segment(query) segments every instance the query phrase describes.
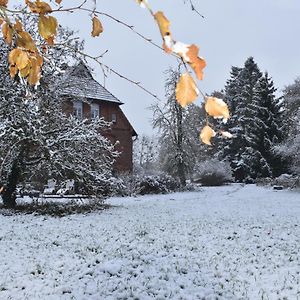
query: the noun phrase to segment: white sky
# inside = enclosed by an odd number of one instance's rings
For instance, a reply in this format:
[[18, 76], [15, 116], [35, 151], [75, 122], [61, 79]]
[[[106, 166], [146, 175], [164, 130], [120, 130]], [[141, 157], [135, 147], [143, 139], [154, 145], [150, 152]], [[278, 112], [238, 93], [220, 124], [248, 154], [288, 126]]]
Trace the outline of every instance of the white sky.
[[[148, 0], [154, 11], [162, 10], [171, 22], [171, 29], [174, 39], [190, 44], [195, 42], [200, 48], [200, 55], [206, 59], [205, 79], [199, 83], [200, 88], [206, 93], [222, 89], [228, 77], [232, 65], [241, 66], [248, 56], [253, 56], [258, 64], [262, 71], [268, 71], [273, 78], [276, 86], [280, 90], [300, 75], [300, 62], [299, 58], [300, 48], [299, 38], [300, 28], [300, 0], [253, 0], [249, 1], [235, 0], [194, 0], [194, 4], [205, 18], [201, 18], [190, 10], [189, 5], [185, 4], [183, 0]], [[138, 37], [129, 30], [103, 16], [99, 16], [104, 26], [104, 32], [100, 38], [90, 38], [91, 22], [88, 14], [83, 13], [66, 15], [61, 13], [57, 17], [60, 23], [74, 29], [79, 30], [79, 35], [86, 40], [86, 52], [93, 55], [98, 55], [109, 49], [103, 60], [107, 64], [116, 70], [134, 80], [140, 81], [145, 86], [160, 97], [164, 97], [164, 71], [170, 66], [176, 66], [176, 59], [166, 54]], [[111, 74], [106, 81], [106, 87], [124, 103], [122, 108], [136, 130], [140, 134], [153, 132], [150, 122], [152, 114], [148, 107], [156, 100], [131, 84]], [[136, 30], [150, 38], [161, 46], [162, 42], [159, 31], [152, 18], [146, 10], [139, 7], [134, 0], [98, 0], [98, 10], [108, 13], [131, 25], [134, 25]], [[95, 69], [95, 78], [103, 84], [103, 76], [100, 68], [90, 63]], [[76, 0], [63, 0], [66, 6], [80, 3]]]

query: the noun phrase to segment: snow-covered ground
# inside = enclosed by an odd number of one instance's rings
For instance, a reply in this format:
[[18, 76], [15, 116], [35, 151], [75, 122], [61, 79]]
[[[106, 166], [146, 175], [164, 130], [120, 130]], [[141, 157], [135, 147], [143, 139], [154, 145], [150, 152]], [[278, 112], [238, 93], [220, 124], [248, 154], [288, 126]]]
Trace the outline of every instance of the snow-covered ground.
[[252, 186], [231, 185], [226, 187], [204, 188], [198, 192], [190, 192], [156, 196], [146, 196], [134, 198], [113, 198], [108, 201], [115, 207], [102, 212], [85, 215], [74, 215], [62, 218], [26, 215], [0, 216], [0, 299], [41, 299], [77, 299], [81, 300], [126, 299], [300, 299], [300, 193], [285, 191], [278, 191]]

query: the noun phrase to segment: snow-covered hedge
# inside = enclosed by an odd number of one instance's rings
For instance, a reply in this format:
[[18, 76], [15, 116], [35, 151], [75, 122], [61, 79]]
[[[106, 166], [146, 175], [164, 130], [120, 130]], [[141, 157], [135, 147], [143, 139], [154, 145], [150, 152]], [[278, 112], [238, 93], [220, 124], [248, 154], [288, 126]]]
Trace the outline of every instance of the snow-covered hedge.
[[195, 166], [194, 171], [193, 181], [199, 183], [200, 183], [204, 186], [219, 186], [233, 181], [231, 168], [229, 164], [229, 163], [217, 160], [218, 159], [211, 159], [199, 163]]

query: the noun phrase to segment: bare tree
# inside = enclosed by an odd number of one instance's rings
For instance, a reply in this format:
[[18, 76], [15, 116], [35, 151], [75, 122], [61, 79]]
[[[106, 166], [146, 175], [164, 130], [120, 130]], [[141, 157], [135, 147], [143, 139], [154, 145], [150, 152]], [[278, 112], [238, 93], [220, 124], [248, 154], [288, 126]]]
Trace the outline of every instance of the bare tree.
[[167, 71], [167, 78], [165, 86], [166, 94], [166, 103], [163, 104], [157, 103], [151, 107], [153, 111], [153, 127], [158, 129], [160, 133], [159, 141], [160, 149], [159, 159], [162, 170], [174, 176], [178, 177], [183, 187], [186, 183], [186, 180], [193, 168], [195, 163], [200, 156], [202, 147], [199, 138], [200, 127], [202, 126], [199, 121], [205, 114], [201, 108], [193, 104], [190, 104], [187, 109], [183, 109], [178, 103], [175, 96], [176, 84], [180, 75], [179, 71], [171, 69]]

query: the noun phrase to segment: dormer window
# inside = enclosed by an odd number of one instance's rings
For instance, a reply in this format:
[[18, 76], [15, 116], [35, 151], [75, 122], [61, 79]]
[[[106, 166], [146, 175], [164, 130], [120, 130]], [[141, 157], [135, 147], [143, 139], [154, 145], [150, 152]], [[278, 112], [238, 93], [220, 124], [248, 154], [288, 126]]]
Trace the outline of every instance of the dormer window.
[[84, 102], [76, 100], [78, 101], [73, 101], [73, 116], [79, 119], [82, 119], [83, 117], [83, 103]]
[[100, 117], [100, 109], [99, 104], [93, 103], [92, 103], [90, 108], [91, 110], [91, 119], [95, 119]]

